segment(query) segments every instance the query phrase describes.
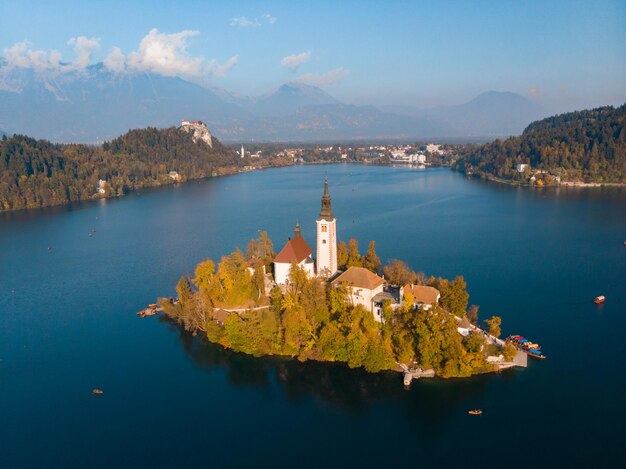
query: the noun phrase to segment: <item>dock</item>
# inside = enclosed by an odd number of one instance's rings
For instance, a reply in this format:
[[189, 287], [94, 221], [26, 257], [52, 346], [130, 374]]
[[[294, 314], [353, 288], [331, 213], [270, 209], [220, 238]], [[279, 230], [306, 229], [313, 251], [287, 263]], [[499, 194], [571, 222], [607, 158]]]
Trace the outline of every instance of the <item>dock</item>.
[[435, 378], [435, 370], [431, 368], [427, 369], [417, 368], [411, 369], [402, 364], [400, 365], [403, 369], [403, 381], [406, 388], [410, 387], [413, 380], [417, 380], [421, 378]]

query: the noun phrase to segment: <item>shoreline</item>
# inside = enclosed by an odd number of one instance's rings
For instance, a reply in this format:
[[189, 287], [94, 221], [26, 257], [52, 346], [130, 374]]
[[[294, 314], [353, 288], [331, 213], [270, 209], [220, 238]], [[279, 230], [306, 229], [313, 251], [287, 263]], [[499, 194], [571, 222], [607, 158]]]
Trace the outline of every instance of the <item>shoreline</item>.
[[622, 188], [626, 187], [626, 183], [604, 182], [589, 182], [567, 181], [552, 185], [545, 185], [541, 186], [534, 184], [509, 180], [496, 177], [492, 175], [480, 175], [472, 173], [469, 174], [464, 171], [459, 171], [469, 178], [473, 178], [510, 186], [540, 189], [553, 188], [600, 188], [605, 187]]

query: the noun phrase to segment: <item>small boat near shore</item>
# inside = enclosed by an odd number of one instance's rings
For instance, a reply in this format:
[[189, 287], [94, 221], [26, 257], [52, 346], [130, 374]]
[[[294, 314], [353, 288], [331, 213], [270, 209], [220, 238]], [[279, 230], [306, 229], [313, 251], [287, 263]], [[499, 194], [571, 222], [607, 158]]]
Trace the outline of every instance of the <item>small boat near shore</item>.
[[518, 335], [513, 335], [506, 338], [505, 341], [512, 344], [519, 350], [525, 353], [529, 356], [533, 358], [540, 359], [545, 359], [546, 357], [543, 353], [541, 349], [540, 345], [532, 342], [528, 339], [522, 336]]
[[480, 409], [472, 409], [474, 410], [469, 410], [468, 413], [470, 415], [482, 415], [483, 411]]
[[601, 304], [605, 302], [606, 298], [604, 295], [599, 295], [601, 296], [597, 296], [594, 300], [594, 303], [597, 304]]
[[92, 390], [92, 394], [97, 395], [105, 394], [104, 393], [104, 391], [100, 389], [96, 389], [98, 388]]

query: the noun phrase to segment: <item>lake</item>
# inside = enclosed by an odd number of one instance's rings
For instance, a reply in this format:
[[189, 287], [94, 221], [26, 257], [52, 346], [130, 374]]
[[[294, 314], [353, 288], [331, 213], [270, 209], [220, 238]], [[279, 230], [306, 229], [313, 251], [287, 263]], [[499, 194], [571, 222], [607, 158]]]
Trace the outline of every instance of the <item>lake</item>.
[[[423, 170], [352, 165], [320, 165], [275, 169], [200, 181], [82, 205], [0, 214], [0, 467], [135, 467], [140, 466], [273, 467], [382, 467], [451, 465], [620, 466], [625, 463], [622, 429], [626, 418], [626, 245], [626, 191], [619, 189], [532, 189], [503, 186], [469, 179], [446, 169]], [[481, 320], [495, 314], [503, 317], [503, 334], [519, 333], [541, 343], [548, 360], [530, 362], [528, 368], [457, 380], [421, 380], [403, 390], [401, 374], [370, 374], [340, 365], [251, 358], [207, 343], [156, 317], [141, 319], [134, 313], [159, 296], [172, 296], [177, 279], [206, 257], [217, 258], [247, 243], [260, 229], [268, 231], [278, 252], [299, 220], [305, 238], [312, 247], [324, 176], [328, 176], [339, 239], [358, 238], [363, 252], [373, 238], [382, 261], [401, 257], [415, 270], [443, 277], [466, 276], [471, 303], [480, 305]], [[485, 410], [481, 417], [469, 417], [466, 410], [477, 407]], [[597, 307], [591, 300], [604, 293], [607, 303]], [[92, 396], [92, 388], [104, 389], [104, 395]]]

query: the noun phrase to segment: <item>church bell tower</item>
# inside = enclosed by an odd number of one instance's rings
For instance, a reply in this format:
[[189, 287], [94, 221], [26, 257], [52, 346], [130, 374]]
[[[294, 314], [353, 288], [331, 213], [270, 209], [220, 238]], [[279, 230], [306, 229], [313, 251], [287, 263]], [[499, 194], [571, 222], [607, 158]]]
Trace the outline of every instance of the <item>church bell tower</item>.
[[324, 187], [324, 192], [321, 201], [321, 209], [319, 217], [316, 221], [317, 229], [317, 247], [316, 258], [317, 276], [330, 277], [337, 271], [337, 251], [336, 228], [336, 220], [332, 211], [331, 198], [329, 194], [327, 177], [325, 178]]

